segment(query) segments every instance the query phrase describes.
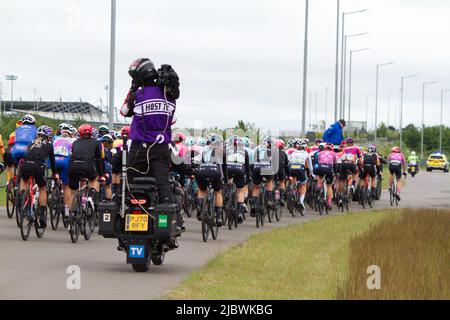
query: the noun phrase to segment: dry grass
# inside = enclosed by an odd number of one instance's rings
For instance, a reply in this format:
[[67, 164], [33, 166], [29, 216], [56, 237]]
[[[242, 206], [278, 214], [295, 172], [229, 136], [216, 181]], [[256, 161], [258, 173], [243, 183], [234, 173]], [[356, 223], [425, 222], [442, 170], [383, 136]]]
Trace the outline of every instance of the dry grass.
[[[337, 299], [388, 299], [392, 300], [429, 299], [450, 299], [450, 212], [446, 211], [419, 209], [415, 210], [403, 210], [400, 215], [393, 215], [383, 220], [362, 235], [353, 238], [350, 243], [349, 270], [346, 282], [337, 292]], [[380, 266], [381, 272], [381, 290], [369, 290], [366, 285], [368, 277], [367, 268], [372, 265]]]

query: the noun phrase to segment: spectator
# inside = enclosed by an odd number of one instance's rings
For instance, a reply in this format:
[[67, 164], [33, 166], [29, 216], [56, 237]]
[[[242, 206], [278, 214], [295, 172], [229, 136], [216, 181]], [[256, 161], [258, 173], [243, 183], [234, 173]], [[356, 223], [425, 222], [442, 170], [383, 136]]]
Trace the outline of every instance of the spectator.
[[334, 144], [335, 145], [340, 145], [344, 138], [343, 134], [343, 130], [346, 126], [346, 121], [341, 119], [330, 127], [331, 128], [328, 128], [324, 134], [323, 139], [325, 142]]

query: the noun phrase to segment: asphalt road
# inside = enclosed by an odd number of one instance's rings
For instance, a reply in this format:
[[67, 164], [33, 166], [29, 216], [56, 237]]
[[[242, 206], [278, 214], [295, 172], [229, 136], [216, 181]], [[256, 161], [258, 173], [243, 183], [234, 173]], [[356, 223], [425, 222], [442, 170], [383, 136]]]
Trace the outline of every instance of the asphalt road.
[[[0, 299], [157, 299], [162, 297], [172, 288], [178, 285], [188, 274], [204, 265], [208, 260], [229, 247], [241, 243], [254, 233], [268, 231], [274, 228], [321, 218], [316, 213], [308, 212], [306, 217], [292, 218], [286, 209], [280, 223], [267, 224], [257, 231], [254, 218], [250, 218], [236, 230], [232, 231], [221, 229], [219, 235], [220, 240], [204, 243], [201, 238], [200, 223], [194, 218], [186, 218], [186, 231], [179, 240], [180, 248], [168, 253], [165, 262], [161, 267], [152, 265], [149, 273], [135, 273], [130, 266], [125, 263], [125, 254], [116, 250], [116, 240], [103, 238], [95, 234], [88, 242], [81, 238], [77, 244], [72, 244], [68, 232], [60, 227], [57, 232], [48, 228], [43, 239], [38, 239], [32, 231], [28, 242], [23, 242], [14, 220], [8, 219], [4, 208], [0, 208]], [[402, 191], [402, 202], [400, 207], [419, 207], [450, 208], [450, 174], [421, 172], [415, 179], [408, 177], [406, 186]], [[70, 265], [79, 266], [81, 273], [81, 288], [73, 290], [67, 289], [66, 282], [69, 276], [66, 272]], [[382, 200], [376, 204], [376, 208], [389, 208], [387, 191], [384, 191]], [[354, 204], [353, 210], [361, 210], [360, 205]]]

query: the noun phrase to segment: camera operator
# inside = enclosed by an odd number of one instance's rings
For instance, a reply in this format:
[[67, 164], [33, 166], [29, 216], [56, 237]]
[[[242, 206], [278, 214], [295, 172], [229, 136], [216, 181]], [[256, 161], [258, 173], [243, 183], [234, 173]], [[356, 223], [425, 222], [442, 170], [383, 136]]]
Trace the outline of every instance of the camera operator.
[[159, 197], [159, 203], [174, 203], [174, 197], [169, 182], [169, 175], [170, 155], [169, 146], [172, 134], [171, 129], [176, 109], [176, 101], [179, 97], [179, 87], [178, 77], [174, 70], [168, 65], [164, 65], [157, 71], [151, 59], [143, 58], [133, 62], [129, 69], [129, 74], [133, 80], [126, 102], [121, 109], [121, 114], [126, 117], [133, 117], [130, 135], [132, 142], [129, 151], [127, 167], [127, 178], [130, 183], [134, 177], [141, 177], [145, 176], [154, 177]]

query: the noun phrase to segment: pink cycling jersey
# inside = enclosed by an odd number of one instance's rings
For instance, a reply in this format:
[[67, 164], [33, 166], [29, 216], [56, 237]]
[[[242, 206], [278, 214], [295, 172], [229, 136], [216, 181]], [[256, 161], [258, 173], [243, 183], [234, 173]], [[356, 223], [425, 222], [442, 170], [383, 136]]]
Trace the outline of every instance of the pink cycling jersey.
[[297, 149], [293, 148], [289, 148], [286, 152], [287, 155], [291, 155], [293, 153], [297, 151]]
[[318, 164], [321, 165], [331, 165], [331, 166], [335, 164], [335, 153], [332, 151], [328, 150], [324, 150], [324, 151], [319, 152], [318, 159]]
[[346, 147], [344, 150], [344, 154], [352, 154], [358, 157], [358, 158], [361, 157], [361, 150], [357, 147], [355, 146], [351, 146], [353, 147]]
[[181, 158], [185, 157], [188, 153], [188, 147], [182, 143], [176, 143], [176, 146], [178, 150], [178, 156]]
[[406, 164], [406, 160], [404, 155], [401, 153], [393, 153], [388, 157], [388, 161], [389, 163], [398, 164]]

